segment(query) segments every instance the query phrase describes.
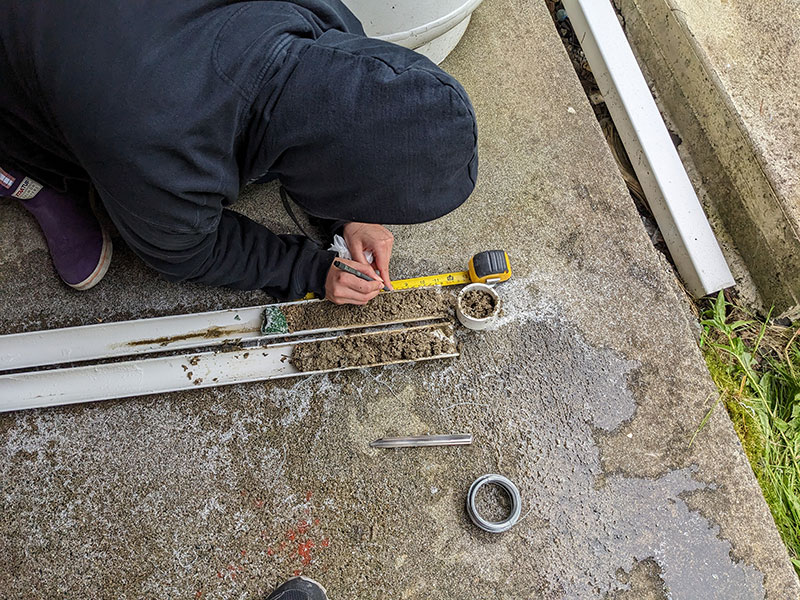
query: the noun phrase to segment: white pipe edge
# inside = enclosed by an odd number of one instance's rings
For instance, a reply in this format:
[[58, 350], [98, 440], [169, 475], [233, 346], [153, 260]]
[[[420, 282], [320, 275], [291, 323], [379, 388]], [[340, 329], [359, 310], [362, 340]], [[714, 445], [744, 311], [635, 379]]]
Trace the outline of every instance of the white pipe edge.
[[446, 33], [465, 20], [470, 18], [472, 14], [484, 0], [467, 0], [464, 4], [450, 12], [432, 21], [408, 30], [374, 36], [379, 39], [401, 45], [406, 47], [417, 48], [432, 41]]
[[641, 184], [651, 209], [678, 270], [689, 292], [697, 298], [736, 284], [665, 125], [620, 24], [610, 0], [562, 0], [565, 8]]
[[[308, 340], [304, 339], [289, 342], [231, 350], [217, 350], [116, 362], [55, 369], [13, 373], [0, 375], [0, 413], [5, 412], [131, 397], [292, 377], [307, 376], [332, 372], [457, 357], [458, 352], [360, 366], [342, 367], [313, 371], [299, 371], [290, 360], [294, 347], [303, 342], [318, 342], [336, 339], [339, 335]], [[411, 327], [406, 330], [428, 330], [455, 343], [452, 327], [447, 321], [436, 324]], [[373, 331], [355, 335], [362, 336], [380, 335], [386, 331]]]

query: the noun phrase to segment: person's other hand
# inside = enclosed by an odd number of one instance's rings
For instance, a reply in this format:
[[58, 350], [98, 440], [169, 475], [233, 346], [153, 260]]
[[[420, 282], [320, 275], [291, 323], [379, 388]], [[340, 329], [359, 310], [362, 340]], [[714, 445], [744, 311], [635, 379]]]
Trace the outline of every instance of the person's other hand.
[[393, 289], [389, 274], [389, 266], [394, 238], [391, 232], [381, 225], [355, 222], [350, 222], [343, 227], [343, 236], [354, 260], [362, 263], [366, 263], [365, 251], [370, 250], [373, 255], [375, 268], [379, 271], [380, 276], [389, 288]]
[[325, 298], [336, 304], [349, 304], [364, 305], [381, 291], [384, 285], [379, 276], [369, 264], [362, 262], [338, 258], [338, 260], [371, 277], [377, 281], [366, 281], [356, 276], [337, 268], [332, 263], [327, 275], [325, 285]]

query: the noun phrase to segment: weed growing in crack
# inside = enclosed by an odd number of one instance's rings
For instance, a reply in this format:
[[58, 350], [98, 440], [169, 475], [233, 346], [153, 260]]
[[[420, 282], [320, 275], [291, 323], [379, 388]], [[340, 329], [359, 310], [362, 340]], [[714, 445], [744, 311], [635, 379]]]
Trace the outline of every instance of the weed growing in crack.
[[770, 321], [770, 315], [765, 319], [758, 318], [737, 305], [727, 302], [722, 292], [703, 310], [701, 322], [703, 333], [700, 344], [710, 371], [732, 420], [768, 504], [796, 571], [800, 574], [800, 348], [797, 344], [800, 327], [796, 323], [789, 327], [779, 326]]

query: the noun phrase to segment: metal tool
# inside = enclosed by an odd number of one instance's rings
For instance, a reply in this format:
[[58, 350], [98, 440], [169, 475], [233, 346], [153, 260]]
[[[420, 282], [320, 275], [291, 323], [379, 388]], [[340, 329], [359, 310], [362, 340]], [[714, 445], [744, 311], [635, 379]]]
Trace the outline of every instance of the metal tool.
[[395, 290], [420, 287], [455, 285], [474, 283], [483, 283], [492, 284], [508, 280], [512, 274], [509, 256], [504, 250], [490, 250], [477, 253], [471, 257], [466, 271], [441, 274], [391, 281]]
[[392, 448], [415, 447], [457, 445], [468, 445], [472, 443], [473, 439], [471, 434], [451, 434], [449, 435], [430, 435], [403, 437], [390, 437], [378, 439], [370, 443], [370, 446], [376, 448]]
[[[466, 502], [466, 509], [470, 518], [479, 528], [492, 533], [502, 533], [511, 528], [519, 519], [521, 512], [521, 497], [518, 489], [514, 483], [504, 476], [496, 474], [487, 474], [475, 480], [468, 491]], [[477, 493], [484, 485], [496, 484], [506, 491], [511, 501], [511, 512], [507, 518], [499, 522], [488, 521], [480, 515], [476, 505]]]
[[[363, 280], [368, 281], [377, 281], [373, 278], [344, 263], [338, 260], [334, 260], [333, 265], [337, 268], [343, 271], [353, 275]], [[388, 286], [384, 285], [383, 288], [384, 291], [391, 291]]]

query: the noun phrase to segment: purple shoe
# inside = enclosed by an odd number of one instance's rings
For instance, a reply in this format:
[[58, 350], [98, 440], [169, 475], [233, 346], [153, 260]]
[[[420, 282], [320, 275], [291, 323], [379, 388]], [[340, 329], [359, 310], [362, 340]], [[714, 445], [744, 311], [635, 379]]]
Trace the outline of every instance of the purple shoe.
[[109, 236], [101, 227], [88, 202], [79, 200], [67, 194], [57, 192], [13, 171], [0, 169], [0, 195], [16, 197], [36, 219], [45, 236], [55, 268], [65, 283], [78, 290], [87, 290], [97, 284], [107, 272], [112, 257], [112, 244]]

